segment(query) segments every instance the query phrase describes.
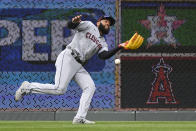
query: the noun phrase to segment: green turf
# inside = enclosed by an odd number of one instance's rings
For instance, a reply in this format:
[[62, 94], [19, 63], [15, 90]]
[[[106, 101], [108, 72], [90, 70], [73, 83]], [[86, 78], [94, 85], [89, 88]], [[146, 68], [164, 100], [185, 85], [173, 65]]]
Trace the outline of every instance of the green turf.
[[127, 122], [117, 121], [113, 122], [109, 121], [108, 122], [104, 121], [99, 121], [94, 125], [73, 125], [72, 126], [71, 121], [0, 121], [0, 131], [196, 131], [196, 121], [174, 122], [167, 121], [161, 122], [163, 121], [145, 122], [137, 122], [133, 121]]

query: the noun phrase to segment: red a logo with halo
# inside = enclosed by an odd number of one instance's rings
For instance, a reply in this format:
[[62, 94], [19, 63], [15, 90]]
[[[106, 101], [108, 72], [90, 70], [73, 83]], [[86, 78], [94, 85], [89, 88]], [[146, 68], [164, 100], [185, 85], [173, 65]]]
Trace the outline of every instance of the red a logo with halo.
[[159, 103], [159, 99], [163, 99], [165, 100], [165, 104], [177, 104], [175, 97], [174, 97], [171, 85], [171, 82], [169, 81], [168, 74], [172, 72], [172, 67], [168, 65], [165, 64], [163, 58], [161, 58], [159, 63], [156, 65], [152, 67], [152, 71], [155, 75], [156, 76], [155, 79], [152, 84], [151, 92], [147, 101], [146, 104], [157, 104]]

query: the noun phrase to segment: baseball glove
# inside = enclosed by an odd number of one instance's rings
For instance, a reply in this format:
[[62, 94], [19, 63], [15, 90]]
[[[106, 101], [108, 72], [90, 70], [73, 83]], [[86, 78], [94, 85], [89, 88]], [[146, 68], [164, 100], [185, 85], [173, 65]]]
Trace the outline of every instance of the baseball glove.
[[138, 48], [142, 45], [144, 38], [142, 36], [137, 33], [135, 33], [130, 40], [123, 43], [119, 44], [119, 47], [123, 47], [125, 49], [130, 50], [128, 49], [133, 50]]

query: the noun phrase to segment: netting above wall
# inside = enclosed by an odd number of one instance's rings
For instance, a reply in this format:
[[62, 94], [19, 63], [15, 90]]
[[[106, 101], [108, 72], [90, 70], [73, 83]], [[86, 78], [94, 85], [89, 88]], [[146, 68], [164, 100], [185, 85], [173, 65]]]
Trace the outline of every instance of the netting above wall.
[[117, 69], [119, 76], [119, 86], [117, 90], [117, 98], [116, 105], [118, 109], [139, 110], [195, 110], [195, 84], [195, 68], [196, 52], [195, 33], [196, 25], [195, 27], [196, 19], [196, 2], [188, 2], [184, 1], [180, 2], [166, 2], [152, 1], [144, 2], [122, 1], [121, 4], [121, 22], [122, 26], [121, 31], [121, 40], [122, 42], [130, 39], [134, 32], [137, 32], [142, 35], [145, 39], [142, 47], [137, 50], [129, 51], [123, 50], [118, 56], [121, 60], [121, 65]]
[[[1, 65], [0, 70], [0, 110], [32, 110], [30, 111], [39, 110], [74, 110], [78, 108], [80, 96], [82, 91], [75, 82], [71, 82], [65, 95], [54, 96], [52, 95], [42, 95], [34, 94], [25, 96], [21, 101], [17, 102], [14, 101], [14, 96], [15, 92], [23, 81], [46, 83], [54, 83], [55, 67], [54, 63], [58, 54], [64, 49], [66, 45], [70, 43], [74, 35], [74, 31], [67, 29], [67, 22], [74, 16], [81, 14], [82, 16], [82, 20], [88, 20], [96, 24], [97, 19], [101, 16], [106, 15], [112, 15], [115, 19], [115, 0], [101, 1], [87, 0], [80, 1], [80, 0], [69, 1], [61, 0], [54, 0], [50, 2], [46, 1], [32, 0], [19, 1], [15, 0], [2, 0], [0, 3], [0, 61]], [[107, 61], [100, 60], [97, 56], [94, 56], [85, 67], [90, 73], [95, 83], [97, 89], [94, 96], [90, 107], [92, 110], [101, 109], [113, 109], [115, 101], [114, 91], [115, 93], [114, 76], [114, 63], [111, 62], [113, 58]], [[115, 47], [115, 28], [112, 27], [109, 34], [106, 37], [109, 49]]]

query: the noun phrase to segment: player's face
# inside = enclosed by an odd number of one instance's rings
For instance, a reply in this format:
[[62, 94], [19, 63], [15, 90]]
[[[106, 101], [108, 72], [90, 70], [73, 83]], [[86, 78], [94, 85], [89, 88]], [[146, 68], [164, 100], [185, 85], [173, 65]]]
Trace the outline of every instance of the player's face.
[[101, 31], [103, 35], [108, 34], [110, 30], [110, 21], [105, 19], [101, 20], [98, 26], [99, 30]]
[[104, 29], [109, 29], [110, 27], [110, 21], [106, 19], [102, 19], [104, 20], [101, 20], [102, 25], [106, 28]]

